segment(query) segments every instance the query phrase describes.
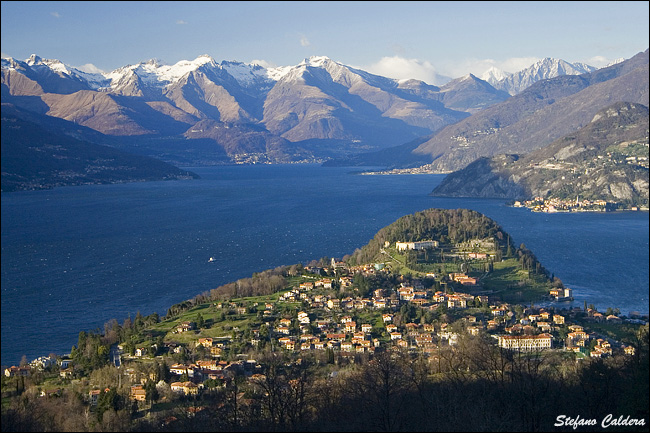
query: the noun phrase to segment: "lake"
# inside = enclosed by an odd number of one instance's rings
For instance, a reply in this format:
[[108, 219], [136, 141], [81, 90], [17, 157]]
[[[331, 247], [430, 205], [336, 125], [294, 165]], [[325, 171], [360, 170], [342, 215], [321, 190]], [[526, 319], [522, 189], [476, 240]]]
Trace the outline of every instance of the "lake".
[[341, 258], [367, 243], [378, 230], [404, 215], [430, 208], [470, 208], [496, 220], [511, 236], [517, 245], [524, 243], [552, 273], [574, 290], [574, 305], [581, 306], [585, 300], [602, 310], [617, 307], [624, 313], [635, 311], [648, 314], [649, 220], [647, 212], [543, 214], [505, 206], [504, 200], [439, 198], [427, 196], [445, 175], [362, 176], [351, 174], [354, 168], [328, 168], [312, 165], [265, 165], [188, 168], [201, 176], [202, 180], [172, 181], [71, 187], [2, 194], [1, 221], [2, 314], [1, 319], [2, 365], [17, 364], [25, 354], [29, 361], [41, 355], [68, 353], [79, 332], [96, 329], [114, 317], [120, 322], [136, 313], [165, 315], [169, 306], [224, 284], [266, 269], [327, 257]]

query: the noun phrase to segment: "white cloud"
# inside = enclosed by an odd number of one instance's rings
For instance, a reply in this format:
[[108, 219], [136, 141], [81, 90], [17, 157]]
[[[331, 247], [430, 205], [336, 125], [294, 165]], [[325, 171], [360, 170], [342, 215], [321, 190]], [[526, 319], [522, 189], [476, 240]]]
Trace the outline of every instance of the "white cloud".
[[177, 23], [175, 24], [184, 25], [189, 23], [184, 20], [179, 20], [175, 22]]
[[441, 85], [449, 81], [449, 78], [439, 74], [435, 67], [429, 62], [416, 59], [408, 59], [398, 56], [391, 57], [383, 57], [376, 63], [358, 68], [374, 74], [396, 79], [417, 79], [433, 85]]
[[62, 17], [61, 16], [58, 12], [54, 11], [50, 13], [53, 17], [58, 18]]
[[82, 72], [91, 73], [101, 73], [105, 72], [94, 65], [90, 63], [79, 66], [74, 67]]
[[301, 46], [306, 47], [310, 46], [311, 45], [309, 41], [306, 36], [302, 35], [300, 37], [300, 42]]
[[600, 68], [604, 67], [610, 64], [613, 60], [605, 58], [606, 57], [600, 56], [595, 56], [586, 60], [585, 63], [595, 67]]

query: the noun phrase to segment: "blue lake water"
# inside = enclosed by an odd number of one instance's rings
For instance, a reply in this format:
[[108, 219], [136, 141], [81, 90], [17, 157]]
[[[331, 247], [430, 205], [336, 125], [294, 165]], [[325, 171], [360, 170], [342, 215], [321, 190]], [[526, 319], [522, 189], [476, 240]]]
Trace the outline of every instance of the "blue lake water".
[[57, 188], [53, 190], [2, 194], [1, 218], [1, 339], [1, 364], [17, 364], [24, 354], [29, 360], [50, 353], [68, 353], [80, 331], [100, 328], [113, 317], [120, 322], [137, 312], [166, 314], [167, 307], [224, 284], [266, 269], [327, 257], [339, 258], [366, 244], [378, 230], [404, 215], [429, 208], [470, 208], [495, 219], [512, 237], [516, 244], [524, 243], [550, 272], [574, 289], [575, 305], [582, 306], [584, 299], [602, 309], [609, 307], [648, 314], [649, 222], [648, 212], [542, 214], [505, 206], [503, 200], [438, 198], [427, 196], [445, 175], [360, 176], [350, 174], [350, 168], [326, 168], [315, 165], [267, 165], [193, 168], [203, 179], [191, 181], [171, 181]]

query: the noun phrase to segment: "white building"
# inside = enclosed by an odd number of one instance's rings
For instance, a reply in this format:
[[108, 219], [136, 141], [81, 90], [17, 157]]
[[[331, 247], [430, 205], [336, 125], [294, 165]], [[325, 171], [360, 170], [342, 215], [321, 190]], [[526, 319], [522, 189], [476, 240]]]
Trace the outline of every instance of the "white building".
[[529, 351], [533, 351], [545, 349], [550, 349], [552, 346], [552, 335], [547, 333], [543, 333], [538, 335], [523, 335], [519, 336], [515, 335], [502, 335], [498, 337], [500, 347], [511, 350]]
[[438, 241], [429, 240], [431, 241], [407, 242], [396, 242], [396, 247], [398, 251], [411, 250], [420, 250], [430, 248], [435, 248], [439, 245]]

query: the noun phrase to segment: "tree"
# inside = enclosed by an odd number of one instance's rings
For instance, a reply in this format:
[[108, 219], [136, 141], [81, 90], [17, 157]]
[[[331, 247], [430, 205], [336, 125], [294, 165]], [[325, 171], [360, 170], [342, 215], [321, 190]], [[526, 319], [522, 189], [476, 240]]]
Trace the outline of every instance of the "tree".
[[405, 405], [408, 392], [409, 382], [408, 362], [399, 351], [388, 351], [376, 353], [373, 359], [363, 366], [362, 370], [352, 379], [350, 391], [361, 406], [360, 412], [366, 415], [363, 420], [367, 425], [364, 429], [383, 431], [396, 431], [401, 430], [404, 424], [404, 414], [407, 409]]
[[197, 315], [196, 324], [198, 329], [200, 329], [204, 328], [205, 324], [204, 318], [203, 317], [201, 313], [199, 312]]
[[145, 384], [145, 397], [147, 401], [151, 404], [152, 404], [158, 400], [160, 396], [158, 390], [157, 390], [155, 382], [151, 380], [148, 380]]

